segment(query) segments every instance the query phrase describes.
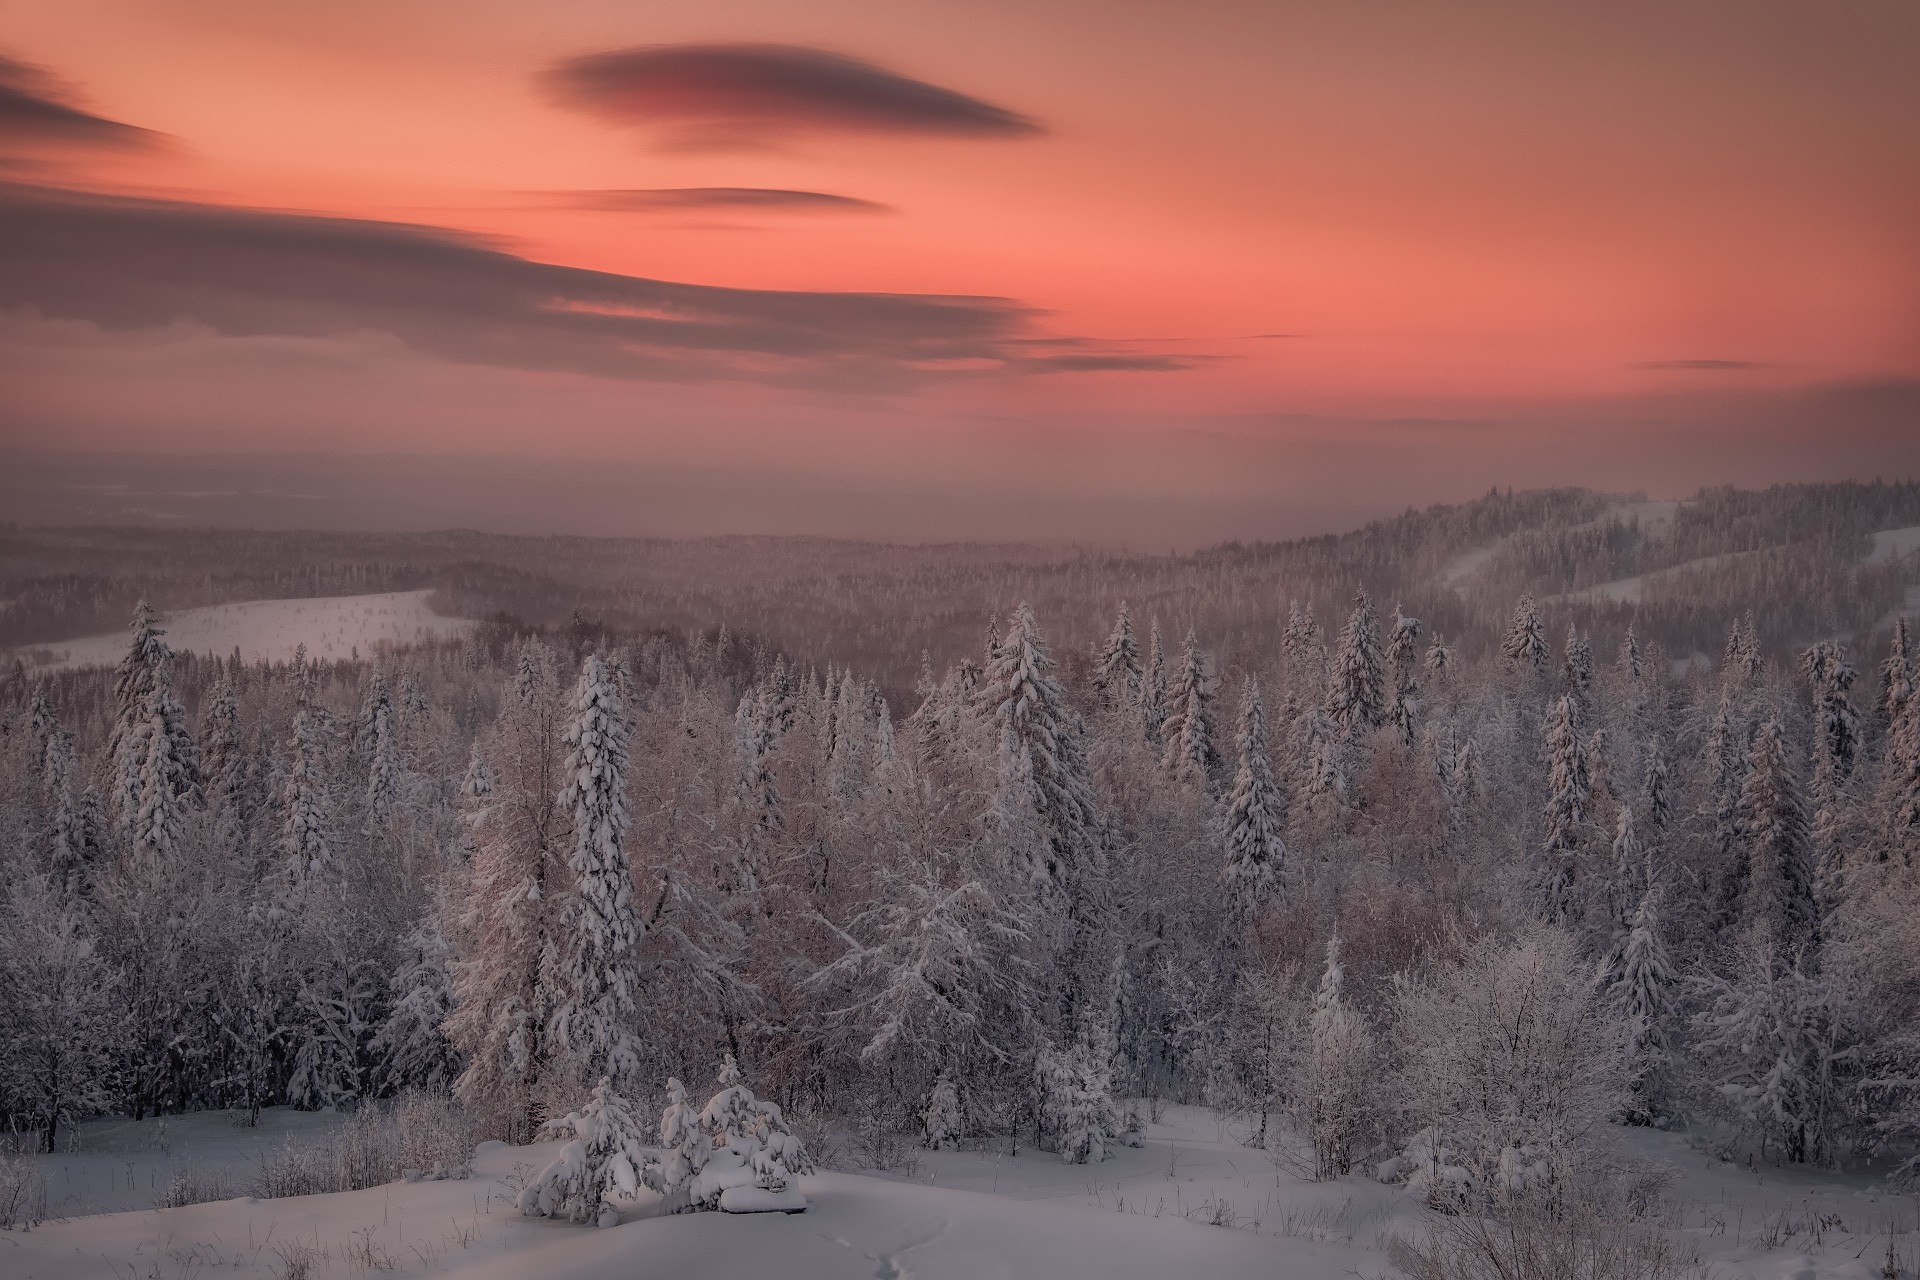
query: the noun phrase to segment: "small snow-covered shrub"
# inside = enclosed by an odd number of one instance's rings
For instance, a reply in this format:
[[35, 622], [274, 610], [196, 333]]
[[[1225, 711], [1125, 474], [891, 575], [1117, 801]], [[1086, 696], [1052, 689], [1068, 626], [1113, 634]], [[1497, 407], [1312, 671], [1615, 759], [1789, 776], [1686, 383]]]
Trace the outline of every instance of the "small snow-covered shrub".
[[475, 1140], [474, 1129], [467, 1115], [446, 1098], [418, 1092], [404, 1093], [392, 1107], [397, 1157], [402, 1177], [415, 1172], [427, 1180], [458, 1179], [470, 1176]]
[[1380, 1162], [1374, 1173], [1381, 1182], [1403, 1182], [1409, 1193], [1418, 1197], [1432, 1209], [1455, 1210], [1473, 1199], [1478, 1182], [1438, 1127], [1431, 1126], [1415, 1134], [1399, 1155]]
[[1452, 1150], [1451, 1167], [1464, 1168], [1482, 1190], [1498, 1183], [1509, 1148], [1538, 1148], [1556, 1169], [1574, 1166], [1626, 1096], [1626, 1069], [1620, 1025], [1603, 1003], [1571, 937], [1562, 930], [1537, 926], [1505, 945], [1483, 938], [1463, 960], [1427, 980], [1401, 980], [1395, 987], [1399, 1065], [1396, 1094], [1408, 1129], [1438, 1126]]
[[221, 1173], [190, 1163], [174, 1166], [171, 1171], [167, 1185], [157, 1200], [156, 1208], [175, 1208], [233, 1198], [236, 1193]]
[[47, 1190], [45, 1179], [27, 1159], [0, 1151], [0, 1230], [29, 1230], [46, 1218]]
[[365, 1189], [403, 1179], [463, 1178], [469, 1175], [474, 1144], [471, 1124], [460, 1110], [445, 1099], [410, 1092], [391, 1105], [369, 1104], [361, 1107], [326, 1141], [297, 1148], [291, 1141], [263, 1156], [253, 1191], [265, 1199]]
[[937, 1077], [921, 1113], [923, 1143], [931, 1150], [951, 1149], [958, 1146], [965, 1129], [965, 1115], [959, 1090], [948, 1072], [942, 1070]]
[[1389, 1249], [1393, 1263], [1413, 1280], [1676, 1280], [1694, 1267], [1699, 1259], [1656, 1225], [1636, 1217], [1620, 1197], [1590, 1189], [1576, 1196], [1500, 1195], [1486, 1211], [1433, 1216], [1420, 1236], [1395, 1238]]
[[808, 1205], [793, 1179], [815, 1169], [802, 1141], [791, 1132], [778, 1105], [758, 1099], [745, 1084], [734, 1058], [727, 1054], [719, 1076], [720, 1089], [696, 1116], [690, 1109], [683, 1084], [669, 1080], [669, 1103], [661, 1118], [661, 1157], [644, 1171], [647, 1184], [665, 1195], [667, 1213], [717, 1209], [730, 1212], [803, 1211]]
[[1110, 1089], [1110, 1075], [1083, 1039], [1067, 1049], [1043, 1048], [1038, 1063], [1043, 1128], [1053, 1137], [1055, 1147], [1063, 1162], [1077, 1164], [1096, 1163], [1108, 1158], [1109, 1146], [1116, 1142], [1116, 1125]]
[[340, 1189], [337, 1168], [332, 1151], [324, 1145], [317, 1147], [298, 1147], [289, 1139], [279, 1149], [266, 1152], [260, 1158], [260, 1166], [252, 1190], [262, 1198], [280, 1198], [329, 1193]]
[[870, 1116], [861, 1120], [853, 1135], [853, 1146], [862, 1167], [878, 1171], [899, 1171], [912, 1178], [917, 1172], [920, 1163], [912, 1140], [882, 1121]]
[[539, 1136], [544, 1140], [567, 1139], [559, 1156], [529, 1181], [518, 1196], [520, 1212], [532, 1216], [563, 1217], [575, 1223], [593, 1222], [604, 1228], [618, 1224], [618, 1212], [610, 1202], [613, 1194], [632, 1195], [640, 1187], [640, 1172], [646, 1162], [641, 1132], [628, 1104], [603, 1076], [583, 1108], [542, 1125]]

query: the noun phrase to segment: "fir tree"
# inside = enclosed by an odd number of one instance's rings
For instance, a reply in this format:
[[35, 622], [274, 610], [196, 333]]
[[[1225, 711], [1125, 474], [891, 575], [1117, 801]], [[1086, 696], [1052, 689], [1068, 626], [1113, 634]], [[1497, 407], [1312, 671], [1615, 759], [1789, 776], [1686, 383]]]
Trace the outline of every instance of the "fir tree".
[[1296, 676], [1316, 659], [1320, 630], [1310, 604], [1303, 607], [1296, 601], [1290, 601], [1288, 617], [1283, 633], [1283, 651], [1290, 669]]
[[1820, 927], [1813, 861], [1806, 815], [1778, 719], [1769, 719], [1755, 736], [1739, 801], [1737, 818], [1748, 874], [1742, 915], [1757, 947], [1770, 957], [1778, 974], [1803, 964], [1811, 973], [1819, 964]]
[[1575, 699], [1583, 720], [1590, 719], [1592, 714], [1591, 692], [1593, 676], [1593, 660], [1590, 642], [1570, 622], [1566, 640], [1563, 659], [1563, 674], [1567, 692]]
[[1879, 711], [1880, 724], [1889, 730], [1899, 721], [1901, 714], [1914, 689], [1915, 673], [1909, 618], [1904, 614], [1895, 617], [1888, 653], [1881, 665], [1882, 690]]
[[643, 932], [632, 903], [633, 873], [624, 847], [628, 821], [625, 796], [628, 732], [623, 710], [602, 656], [587, 658], [572, 700], [572, 717], [563, 739], [567, 754], [558, 804], [571, 819], [572, 837], [568, 860], [573, 882], [562, 909], [561, 969], [557, 977], [549, 1031], [555, 1043], [569, 1047], [586, 1079], [608, 1076], [620, 1082], [638, 1071], [637, 1049], [630, 1029], [637, 1012], [636, 952]]
[[1137, 701], [1140, 695], [1143, 670], [1138, 646], [1134, 636], [1130, 610], [1123, 600], [1112, 631], [1103, 647], [1095, 657], [1094, 686], [1109, 698], [1123, 705], [1129, 705]]
[[108, 744], [109, 759], [121, 760], [125, 739], [146, 721], [156, 678], [172, 654], [162, 638], [166, 632], [157, 625], [155, 611], [143, 598], [137, 604], [131, 626], [132, 636], [129, 649], [116, 668], [114, 686], [115, 713]]
[[1066, 705], [1065, 693], [1053, 675], [1054, 664], [1029, 606], [1022, 603], [1011, 616], [1008, 631], [974, 695], [975, 703], [999, 733], [1003, 776], [1030, 778], [1032, 805], [1045, 837], [1044, 861], [1030, 872], [1044, 895], [1071, 895], [1086, 873], [1098, 835], [1098, 820], [1080, 746], [1078, 729]]
[[1618, 666], [1621, 673], [1630, 680], [1637, 681], [1641, 679], [1643, 674], [1643, 655], [1634, 625], [1630, 622], [1619, 645]]
[[1308, 1020], [1308, 1043], [1292, 1089], [1301, 1121], [1313, 1143], [1316, 1178], [1327, 1179], [1346, 1175], [1351, 1169], [1355, 1147], [1365, 1135], [1370, 1119], [1370, 1083], [1376, 1068], [1372, 1033], [1363, 1015], [1349, 1004], [1344, 994], [1344, 971], [1337, 934], [1328, 940], [1325, 965]]
[[1616, 968], [1608, 984], [1608, 996], [1627, 1024], [1628, 1100], [1619, 1117], [1628, 1124], [1664, 1126], [1668, 1118], [1667, 1081], [1669, 1062], [1669, 1029], [1674, 1013], [1676, 976], [1660, 927], [1657, 886], [1648, 884], [1635, 908]]
[[1620, 948], [1632, 926], [1633, 916], [1646, 897], [1646, 855], [1636, 832], [1632, 806], [1624, 804], [1618, 807], [1613, 848], [1613, 860], [1606, 887], [1606, 911], [1615, 951]]
[[1550, 707], [1544, 732], [1549, 774], [1549, 794], [1544, 813], [1547, 831], [1537, 877], [1545, 916], [1551, 922], [1564, 922], [1572, 915], [1580, 833], [1591, 797], [1589, 766], [1580, 727], [1577, 704], [1571, 695], [1563, 695]]
[[1165, 743], [1165, 764], [1171, 774], [1178, 780], [1209, 789], [1222, 764], [1215, 742], [1212, 708], [1213, 693], [1205, 654], [1199, 649], [1195, 635], [1190, 628], [1183, 647], [1180, 662], [1167, 694], [1168, 713], [1160, 729]]
[[1239, 763], [1226, 813], [1226, 880], [1230, 900], [1238, 914], [1252, 913], [1271, 891], [1285, 889], [1285, 847], [1282, 836], [1286, 820], [1286, 799], [1273, 775], [1268, 749], [1268, 734], [1258, 681], [1249, 675], [1246, 682], [1238, 741]]
[[439, 1095], [448, 1094], [459, 1075], [462, 1064], [442, 1028], [455, 1003], [447, 945], [439, 924], [437, 908], [418, 921], [401, 941], [401, 959], [388, 982], [394, 1000], [368, 1048], [377, 1060], [381, 1091], [393, 1094], [412, 1087]]
[[1149, 743], [1158, 744], [1162, 741], [1161, 734], [1167, 711], [1167, 682], [1165, 657], [1158, 618], [1151, 621], [1148, 659], [1142, 682], [1141, 711], [1146, 738]]
[[1645, 746], [1640, 795], [1642, 810], [1646, 816], [1648, 830], [1658, 839], [1670, 828], [1673, 816], [1673, 784], [1665, 737], [1656, 731], [1649, 738]]
[[296, 711], [292, 722], [288, 763], [280, 799], [282, 818], [278, 845], [284, 877], [283, 893], [275, 909], [276, 916], [297, 908], [313, 885], [330, 871], [333, 859], [333, 836], [323, 762], [312, 715], [305, 709]]
[[1532, 595], [1522, 595], [1516, 605], [1500, 648], [1502, 658], [1510, 669], [1544, 672], [1550, 654], [1541, 617]]
[[923, 1145], [931, 1150], [954, 1149], [966, 1133], [965, 1110], [959, 1089], [950, 1072], [942, 1070], [937, 1076], [920, 1113]]
[[376, 668], [372, 675], [367, 696], [357, 728], [363, 750], [368, 760], [368, 779], [366, 791], [366, 811], [370, 834], [380, 832], [391, 817], [399, 792], [401, 765], [394, 706], [388, 681], [384, 672]]
[[1418, 619], [1406, 616], [1396, 605], [1394, 624], [1388, 647], [1393, 675], [1393, 697], [1388, 719], [1398, 731], [1404, 748], [1411, 750], [1416, 740], [1414, 721], [1415, 701], [1417, 694], [1417, 643], [1423, 626]]
[[1366, 591], [1358, 592], [1354, 609], [1338, 640], [1324, 708], [1327, 717], [1349, 740], [1384, 722], [1386, 708], [1383, 667], [1376, 614]]
[[1888, 737], [1884, 766], [1885, 818], [1888, 828], [1888, 846], [1900, 854], [1903, 862], [1912, 863], [1916, 845], [1920, 845], [1920, 697], [1908, 696], [1901, 701], [1899, 710]]
[[564, 1142], [558, 1157], [529, 1180], [519, 1193], [518, 1206], [525, 1215], [555, 1217], [602, 1227], [616, 1226], [620, 1218], [612, 1200], [615, 1195], [633, 1196], [641, 1185], [642, 1171], [649, 1162], [642, 1139], [643, 1135], [629, 1104], [606, 1077], [600, 1079], [582, 1108], [543, 1125], [539, 1137]]
[[1750, 740], [1747, 724], [1736, 719], [1731, 699], [1724, 691], [1709, 734], [1706, 767], [1706, 779], [1714, 861], [1721, 869], [1721, 884], [1712, 922], [1716, 929], [1723, 929], [1734, 921], [1747, 888], [1750, 863], [1743, 850], [1739, 819], [1739, 802], [1748, 767]]

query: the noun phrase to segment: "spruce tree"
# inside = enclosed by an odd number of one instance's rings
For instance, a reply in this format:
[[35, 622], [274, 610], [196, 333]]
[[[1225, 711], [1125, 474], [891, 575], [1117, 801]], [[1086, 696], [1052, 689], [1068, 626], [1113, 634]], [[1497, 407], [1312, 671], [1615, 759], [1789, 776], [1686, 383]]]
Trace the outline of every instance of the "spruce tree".
[[1920, 697], [1909, 696], [1903, 699], [1889, 733], [1883, 768], [1884, 812], [1888, 834], [1886, 848], [1899, 855], [1903, 862], [1912, 862], [1916, 852], [1920, 852]]
[[399, 793], [401, 766], [395, 708], [385, 672], [376, 667], [371, 677], [369, 689], [357, 729], [368, 764], [368, 777], [365, 799], [370, 834], [381, 831], [390, 818]]
[[1755, 736], [1736, 814], [1748, 871], [1742, 916], [1756, 946], [1770, 959], [1776, 973], [1783, 974], [1800, 965], [1813, 972], [1819, 965], [1820, 925], [1810, 836], [1806, 814], [1779, 720], [1771, 717]]
[[1094, 801], [1081, 750], [1078, 728], [1068, 708], [1064, 690], [1053, 675], [1054, 663], [1029, 606], [1022, 602], [1010, 618], [1008, 630], [974, 695], [976, 705], [998, 731], [1005, 771], [1012, 769], [1031, 779], [1032, 799], [1046, 842], [1044, 865], [1032, 869], [1043, 894], [1070, 893], [1089, 865], [1098, 830]]
[[1593, 658], [1589, 641], [1581, 635], [1576, 626], [1569, 623], [1563, 658], [1563, 675], [1567, 692], [1575, 699], [1583, 720], [1592, 718], [1591, 690], [1593, 677]]
[[1382, 723], [1386, 712], [1383, 665], [1377, 617], [1366, 591], [1357, 593], [1355, 607], [1340, 636], [1334, 656], [1325, 703], [1326, 716], [1349, 740]]
[[1387, 719], [1398, 731], [1404, 748], [1411, 750], [1416, 742], [1414, 716], [1417, 693], [1417, 643], [1423, 627], [1419, 619], [1406, 616], [1396, 604], [1394, 623], [1389, 644], [1389, 655], [1393, 678], [1393, 696]]
[[1370, 1117], [1371, 1080], [1378, 1064], [1374, 1060], [1373, 1036], [1363, 1015], [1349, 1004], [1344, 993], [1344, 968], [1337, 934], [1329, 938], [1324, 969], [1308, 1019], [1308, 1043], [1294, 1081], [1295, 1106], [1314, 1147], [1315, 1177], [1328, 1180], [1351, 1172], [1355, 1148], [1366, 1133]]
[[1291, 673], [1297, 678], [1316, 659], [1320, 630], [1310, 604], [1303, 607], [1296, 601], [1290, 601], [1288, 617], [1283, 633], [1283, 650]]
[[1637, 681], [1641, 679], [1643, 674], [1643, 655], [1634, 624], [1629, 623], [1619, 646], [1618, 667], [1620, 672], [1630, 680]]
[[270, 916], [276, 919], [298, 908], [314, 884], [329, 872], [333, 862], [333, 839], [331, 811], [325, 780], [325, 768], [312, 714], [304, 708], [295, 712], [292, 723], [287, 766], [280, 798], [281, 824], [278, 845], [284, 880]]
[[1209, 789], [1222, 764], [1216, 744], [1212, 712], [1213, 695], [1207, 660], [1190, 628], [1184, 644], [1179, 664], [1167, 693], [1168, 710], [1161, 731], [1165, 743], [1163, 760], [1170, 773], [1178, 780]]
[[1130, 610], [1123, 600], [1112, 631], [1104, 645], [1096, 656], [1094, 678], [1095, 687], [1110, 700], [1121, 705], [1129, 705], [1137, 701], [1140, 695], [1143, 670], [1139, 649], [1134, 635]]
[[587, 657], [572, 699], [571, 716], [563, 738], [567, 754], [558, 801], [572, 828], [568, 860], [573, 879], [561, 909], [560, 972], [556, 975], [549, 1031], [556, 1045], [567, 1046], [583, 1079], [612, 1078], [617, 1086], [633, 1079], [640, 1066], [632, 1028], [637, 1012], [636, 952], [643, 932], [632, 902], [633, 875], [624, 844], [629, 824], [625, 798], [628, 732], [624, 711], [603, 657], [597, 654]]
[[1591, 797], [1589, 766], [1576, 703], [1572, 695], [1563, 695], [1550, 706], [1545, 728], [1549, 793], [1545, 809], [1546, 835], [1536, 878], [1546, 920], [1552, 923], [1567, 922], [1573, 911], [1580, 835]]
[[1881, 725], [1888, 731], [1898, 722], [1902, 711], [1914, 691], [1915, 671], [1909, 618], [1903, 614], [1895, 618], [1888, 653], [1881, 665], [1882, 692], [1878, 710]]
[[1608, 985], [1608, 996], [1627, 1023], [1628, 1100], [1619, 1117], [1628, 1124], [1665, 1126], [1668, 1116], [1667, 1086], [1670, 1026], [1674, 1014], [1677, 977], [1660, 928], [1657, 887], [1649, 882], [1634, 911], [1615, 973]]
[[1286, 820], [1286, 798], [1274, 777], [1269, 755], [1267, 727], [1257, 678], [1247, 677], [1238, 740], [1239, 763], [1226, 813], [1226, 880], [1231, 905], [1241, 916], [1254, 912], [1270, 892], [1284, 889], [1285, 847], [1282, 835]]
[[1511, 670], [1527, 670], [1535, 673], [1544, 672], [1550, 653], [1544, 632], [1544, 625], [1533, 597], [1529, 594], [1520, 596], [1501, 644], [1500, 652], [1505, 663]]
[[1166, 664], [1159, 621], [1155, 616], [1150, 625], [1150, 641], [1147, 663], [1142, 679], [1141, 713], [1147, 742], [1158, 745], [1162, 742], [1162, 730], [1167, 712], [1167, 687]]

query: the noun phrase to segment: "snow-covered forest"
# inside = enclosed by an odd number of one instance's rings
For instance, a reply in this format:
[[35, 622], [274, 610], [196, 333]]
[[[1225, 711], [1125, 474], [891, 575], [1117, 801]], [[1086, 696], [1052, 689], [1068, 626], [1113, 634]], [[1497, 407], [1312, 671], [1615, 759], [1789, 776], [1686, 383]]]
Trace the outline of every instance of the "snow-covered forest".
[[[617, 612], [545, 625], [503, 616], [470, 637], [328, 663], [173, 655], [162, 615], [139, 602], [118, 667], [37, 673], [17, 662], [0, 692], [0, 1120], [26, 1150], [54, 1151], [87, 1118], [290, 1108], [388, 1115], [435, 1105], [473, 1139], [568, 1143], [519, 1201], [530, 1212], [605, 1222], [645, 1183], [671, 1207], [784, 1207], [826, 1133], [1098, 1165], [1138, 1143], [1169, 1107], [1210, 1107], [1245, 1143], [1308, 1179], [1382, 1178], [1453, 1214], [1593, 1212], [1628, 1222], [1646, 1207], [1620, 1135], [1651, 1128], [1754, 1165], [1868, 1168], [1898, 1190], [1920, 1169], [1920, 659], [1902, 604], [1910, 559], [1871, 556], [1873, 533], [1920, 522], [1912, 490], [1828, 520], [1818, 491], [1703, 498], [1755, 545], [1733, 549], [1685, 504], [1651, 534], [1591, 494], [1510, 495], [1376, 526], [1363, 556], [1343, 559], [1336, 539], [1136, 562], [1135, 591], [1071, 558], [1000, 576], [1041, 588], [975, 616], [972, 636], [869, 669], [830, 648], [770, 641], [763, 615], [691, 629], [641, 625]], [[1738, 551], [1696, 571], [1697, 591], [1621, 601], [1582, 590]], [[974, 548], [953, 550], [916, 599], [983, 577]], [[907, 631], [912, 602], [869, 600], [875, 634]], [[340, 576], [342, 591], [430, 580], [392, 568]], [[1557, 525], [1487, 525], [1497, 511], [1559, 512]], [[1412, 1274], [1445, 1276], [1443, 1251], [1399, 1257]]]

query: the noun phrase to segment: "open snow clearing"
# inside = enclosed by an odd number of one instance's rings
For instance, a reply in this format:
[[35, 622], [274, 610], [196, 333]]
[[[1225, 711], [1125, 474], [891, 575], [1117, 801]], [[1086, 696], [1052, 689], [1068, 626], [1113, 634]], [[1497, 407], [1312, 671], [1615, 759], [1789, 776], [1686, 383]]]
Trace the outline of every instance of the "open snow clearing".
[[[383, 1272], [512, 1280], [614, 1280], [615, 1276], [780, 1276], [795, 1280], [974, 1280], [979, 1277], [1154, 1278], [1180, 1275], [1324, 1280], [1394, 1276], [1387, 1241], [1420, 1230], [1426, 1213], [1403, 1189], [1356, 1175], [1319, 1183], [1303, 1177], [1294, 1161], [1242, 1145], [1239, 1128], [1198, 1107], [1169, 1107], [1141, 1146], [1096, 1166], [1070, 1166], [1043, 1152], [921, 1151], [900, 1155], [890, 1173], [821, 1172], [801, 1179], [810, 1208], [799, 1214], [658, 1213], [659, 1197], [645, 1190], [623, 1204], [619, 1225], [604, 1229], [521, 1215], [517, 1189], [561, 1144], [480, 1144], [470, 1179], [395, 1183], [360, 1191], [277, 1199], [252, 1198], [242, 1156], [322, 1132], [337, 1118], [270, 1110], [257, 1130], [236, 1129], [218, 1112], [164, 1122], [98, 1122], [84, 1126], [75, 1153], [27, 1158], [52, 1183], [55, 1219], [26, 1232], [0, 1233], [0, 1272], [20, 1280], [112, 1280], [117, 1277], [278, 1277]], [[1695, 1274], [1758, 1280], [1869, 1280], [1882, 1275], [1889, 1249], [1908, 1266], [1917, 1249], [1912, 1201], [1868, 1174], [1740, 1167], [1708, 1157], [1674, 1134], [1621, 1129], [1611, 1135], [1640, 1164], [1667, 1168], [1667, 1218]], [[159, 1195], [154, 1144], [165, 1144], [172, 1170], [219, 1170], [212, 1189], [229, 1198], [176, 1208], [124, 1210]], [[113, 1162], [126, 1164], [126, 1186], [99, 1175]]]
[[[310, 660], [333, 661], [370, 656], [377, 650], [460, 638], [477, 626], [473, 620], [440, 616], [427, 603], [431, 590], [422, 590], [339, 597], [255, 600], [183, 610], [162, 616], [166, 642], [173, 651], [225, 656], [238, 649], [246, 661], [288, 662], [302, 644]], [[31, 666], [46, 670], [115, 665], [127, 651], [127, 636], [121, 631], [21, 648], [18, 654]]]

